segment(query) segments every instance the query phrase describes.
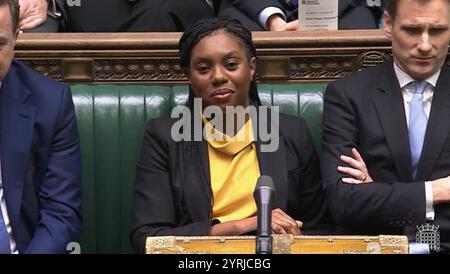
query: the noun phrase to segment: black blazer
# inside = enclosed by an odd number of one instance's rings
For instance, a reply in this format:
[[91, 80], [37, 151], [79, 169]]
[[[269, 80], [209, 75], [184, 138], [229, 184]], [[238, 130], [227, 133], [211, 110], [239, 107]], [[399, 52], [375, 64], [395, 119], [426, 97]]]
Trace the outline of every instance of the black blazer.
[[[171, 128], [176, 120], [168, 118], [151, 120], [147, 123], [140, 157], [138, 161], [136, 179], [135, 183], [131, 240], [133, 246], [137, 252], [143, 252], [147, 236], [168, 235], [207, 235], [212, 224], [210, 217], [211, 213], [211, 197], [207, 145], [207, 141], [197, 142], [200, 162], [195, 162], [192, 157], [185, 158], [186, 142], [174, 142], [171, 137]], [[308, 233], [328, 233], [327, 227], [323, 225], [327, 219], [327, 214], [324, 194], [320, 182], [320, 170], [312, 139], [304, 121], [296, 117], [280, 114], [280, 126], [279, 148], [274, 152], [260, 152], [262, 142], [257, 141], [257, 148], [260, 171], [261, 175], [268, 175], [273, 178], [276, 190], [276, 195], [273, 206], [284, 210], [294, 218], [301, 220], [304, 224], [303, 232]], [[193, 173], [193, 165], [199, 165], [202, 174]]]
[[[449, 175], [450, 167], [450, 124], [448, 120], [450, 116], [450, 72], [447, 66], [443, 67], [435, 89], [421, 158], [416, 181], [412, 181], [409, 141], [402, 94], [391, 61], [374, 68], [359, 72], [329, 85], [326, 90], [324, 101], [322, 153], [322, 174], [331, 211], [338, 224], [338, 233], [367, 234], [402, 234], [405, 229], [415, 231], [415, 226], [426, 223], [425, 210], [425, 194], [424, 181], [438, 179]], [[369, 184], [351, 185], [340, 183], [341, 174], [337, 172], [337, 166], [341, 164], [339, 155], [350, 155], [353, 147], [358, 149], [366, 163], [374, 182]], [[436, 215], [434, 223], [440, 226], [441, 243], [447, 241], [450, 228], [450, 208], [448, 204], [434, 207]]]

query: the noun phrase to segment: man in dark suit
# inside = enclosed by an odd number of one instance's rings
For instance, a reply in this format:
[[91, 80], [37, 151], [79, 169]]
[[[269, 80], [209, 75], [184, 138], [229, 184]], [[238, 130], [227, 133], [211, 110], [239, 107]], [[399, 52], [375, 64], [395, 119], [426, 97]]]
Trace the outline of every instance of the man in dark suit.
[[[220, 3], [219, 15], [227, 15], [240, 20], [249, 30], [298, 30], [297, 14], [298, 0], [261, 0], [257, 1], [251, 0], [221, 0]], [[382, 13], [381, 8], [381, 2], [369, 5], [366, 0], [339, 0], [338, 7], [338, 29], [363, 29], [378, 28], [378, 24]]]
[[431, 222], [439, 226], [441, 246], [441, 251], [450, 252], [450, 177], [450, 125], [448, 121], [450, 114], [450, 70], [445, 64], [450, 38], [450, 0], [403, 0], [397, 1], [387, 0], [387, 10], [384, 15], [386, 35], [392, 39], [393, 61], [354, 74], [329, 85], [324, 98], [322, 172], [331, 210], [338, 225], [338, 233], [361, 234], [405, 234], [415, 239], [416, 225]]
[[61, 253], [66, 251], [67, 244], [76, 240], [82, 226], [81, 214], [80, 145], [71, 93], [67, 85], [58, 84], [45, 78], [19, 62], [13, 61], [13, 51], [18, 32], [19, 16], [19, 8], [16, 0], [0, 0], [0, 163], [1, 167], [0, 194], [0, 253]]

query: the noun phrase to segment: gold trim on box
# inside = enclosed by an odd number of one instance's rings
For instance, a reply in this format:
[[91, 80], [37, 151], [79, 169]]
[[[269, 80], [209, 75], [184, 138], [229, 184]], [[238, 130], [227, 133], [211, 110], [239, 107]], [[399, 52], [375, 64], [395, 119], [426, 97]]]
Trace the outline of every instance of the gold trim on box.
[[[342, 236], [338, 235], [322, 236], [296, 236], [288, 234], [281, 235], [273, 234], [273, 253], [276, 254], [317, 253], [369, 254], [379, 254], [383, 253], [400, 254], [408, 254], [408, 242], [406, 236], [387, 235], [373, 236]], [[146, 254], [159, 254], [166, 253], [177, 254], [200, 253], [204, 254], [213, 253], [225, 253], [221, 249], [227, 247], [227, 250], [232, 253], [245, 254], [255, 253], [255, 236], [231, 236], [227, 237], [203, 236], [194, 236], [190, 237], [178, 236], [164, 236], [160, 237], [148, 237], [146, 243]], [[313, 245], [317, 248], [315, 251]]]

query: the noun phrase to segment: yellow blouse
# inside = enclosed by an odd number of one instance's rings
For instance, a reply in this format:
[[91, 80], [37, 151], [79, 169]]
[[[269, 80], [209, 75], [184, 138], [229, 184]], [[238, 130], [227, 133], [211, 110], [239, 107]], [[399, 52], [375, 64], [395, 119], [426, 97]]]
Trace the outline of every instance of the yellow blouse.
[[210, 173], [212, 189], [214, 199], [213, 212], [213, 218], [224, 222], [246, 218], [255, 215], [257, 210], [253, 196], [253, 192], [258, 178], [260, 174], [252, 125], [250, 118], [232, 139], [218, 130], [214, 129], [210, 123], [205, 122], [206, 138], [208, 142], [208, 151], [210, 167]]

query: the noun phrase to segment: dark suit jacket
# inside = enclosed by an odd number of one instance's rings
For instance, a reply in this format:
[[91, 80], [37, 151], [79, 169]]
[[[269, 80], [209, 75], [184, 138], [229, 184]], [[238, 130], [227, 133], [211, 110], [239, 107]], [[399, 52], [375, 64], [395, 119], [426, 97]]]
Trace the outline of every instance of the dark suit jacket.
[[[260, 0], [256, 1], [252, 0], [221, 0], [220, 15], [229, 15], [240, 20], [242, 24], [251, 30], [264, 30], [263, 26], [259, 26], [258, 14], [265, 8], [271, 6], [278, 7], [283, 10], [288, 17], [288, 19], [296, 19], [298, 15], [296, 10], [290, 10], [283, 0]], [[339, 0], [338, 11], [338, 16], [339, 20], [338, 25], [338, 29], [363, 29], [378, 28], [378, 21], [381, 17], [382, 11], [381, 7], [368, 7], [365, 0]]]
[[266, 7], [271, 6], [275, 3], [276, 7], [283, 8], [276, 0], [240, 1], [232, 0], [217, 0], [215, 4], [215, 8], [211, 8], [206, 2], [205, 0], [166, 0], [169, 7], [169, 13], [178, 31], [184, 31], [185, 29], [199, 20], [209, 18], [220, 16], [228, 16], [240, 20], [241, 23], [250, 30], [262, 30], [262, 27], [258, 24], [257, 13]]
[[[146, 236], [167, 235], [207, 235], [212, 224], [210, 217], [211, 199], [207, 142], [196, 142], [199, 146], [199, 163], [193, 161], [192, 157], [186, 160], [183, 151], [186, 147], [186, 142], [174, 142], [171, 137], [171, 128], [175, 121], [174, 119], [164, 118], [149, 121], [146, 126], [144, 139], [140, 157], [137, 166], [137, 172], [135, 186], [131, 242], [137, 252], [143, 252]], [[258, 159], [261, 175], [268, 175], [273, 178], [276, 190], [276, 196], [272, 208], [281, 208], [293, 217], [304, 222], [304, 231], [312, 233], [329, 233], [326, 226], [322, 226], [327, 218], [326, 206], [320, 182], [320, 170], [312, 139], [305, 123], [296, 117], [280, 114], [280, 127], [279, 148], [274, 152], [260, 152], [261, 142], [257, 142]], [[201, 180], [202, 175], [194, 172], [192, 167], [197, 164], [201, 166], [205, 180]]]
[[[176, 25], [170, 15], [169, 4], [169, 0], [136, 0], [138, 1], [132, 2], [131, 13], [128, 19], [126, 19], [124, 23], [119, 26], [119, 31], [126, 32], [164, 32], [177, 31]], [[183, 2], [187, 0], [185, 0], [178, 2]]]
[[[450, 72], [447, 67], [443, 67], [435, 89], [421, 158], [418, 169], [417, 180], [413, 181], [411, 173], [411, 159], [407, 126], [402, 95], [391, 61], [379, 66], [356, 73], [329, 85], [326, 90], [324, 106], [323, 123], [322, 176], [327, 192], [330, 209], [338, 224], [338, 233], [365, 234], [401, 234], [409, 230], [415, 231], [415, 225], [426, 223], [425, 212], [425, 192], [424, 181], [438, 179], [449, 175], [450, 167], [450, 125], [447, 118], [450, 117]], [[374, 182], [369, 184], [349, 185], [340, 182], [342, 175], [337, 172], [337, 166], [342, 165], [339, 155], [350, 155], [353, 147], [357, 148], [363, 157]], [[436, 217], [434, 223], [440, 226], [441, 241], [447, 241], [450, 228], [450, 208], [448, 204], [435, 206]]]
[[284, 9], [282, 4], [277, 0], [260, 0], [256, 1], [252, 0], [220, 0], [219, 16], [229, 16], [238, 19], [244, 26], [250, 30], [255, 31], [260, 31], [266, 29], [259, 24], [259, 20], [258, 15], [261, 11], [270, 6], [277, 7], [281, 9], [286, 13], [286, 9]]
[[172, 20], [176, 27], [176, 31], [183, 31], [191, 25], [198, 21], [202, 19], [213, 18], [215, 15], [214, 10], [207, 4], [205, 0], [182, 0], [184, 1], [176, 0], [165, 0], [168, 6], [169, 14]]
[[67, 2], [64, 9], [67, 16], [64, 30], [68, 32], [114, 32], [119, 31], [119, 27], [128, 19], [131, 14], [131, 3], [127, 0], [82, 0], [80, 6], [69, 6]]
[[378, 23], [381, 18], [383, 10], [382, 7], [376, 7], [378, 6], [371, 7], [367, 6], [366, 0], [338, 0], [338, 29], [378, 29]]
[[169, 16], [166, 0], [81, 0], [81, 6], [73, 6], [65, 5], [65, 11], [67, 18], [65, 25], [65, 31], [72, 32], [110, 32], [143, 31], [176, 31], [175, 26]]
[[67, 85], [63, 85], [49, 80], [20, 63], [13, 61], [9, 71], [2, 83], [0, 98], [0, 151], [3, 187], [8, 213], [17, 246], [20, 253], [60, 253], [65, 251], [68, 243], [75, 240], [81, 230], [81, 209], [80, 152], [79, 139], [71, 93]]

